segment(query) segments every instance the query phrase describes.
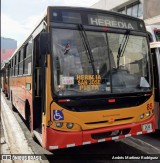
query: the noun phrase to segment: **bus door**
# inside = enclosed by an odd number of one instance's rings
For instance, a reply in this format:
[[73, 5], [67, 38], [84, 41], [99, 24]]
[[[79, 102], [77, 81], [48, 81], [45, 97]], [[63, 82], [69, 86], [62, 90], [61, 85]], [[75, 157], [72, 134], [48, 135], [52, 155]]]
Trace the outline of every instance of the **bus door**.
[[39, 36], [38, 36], [34, 39], [33, 58], [33, 85], [33, 96], [32, 94], [33, 102], [33, 128], [35, 132], [35, 130], [39, 133], [43, 132], [41, 131], [42, 125], [41, 127], [42, 121], [42, 114], [43, 110], [42, 105], [44, 97], [43, 94], [44, 80], [45, 80], [43, 76], [44, 75], [42, 71], [42, 57], [40, 56], [39, 49]]

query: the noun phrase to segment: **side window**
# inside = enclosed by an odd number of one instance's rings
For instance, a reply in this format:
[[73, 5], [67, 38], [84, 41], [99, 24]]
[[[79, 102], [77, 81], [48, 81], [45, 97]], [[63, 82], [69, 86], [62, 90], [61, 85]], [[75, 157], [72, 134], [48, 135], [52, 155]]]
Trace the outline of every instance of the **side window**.
[[17, 52], [16, 57], [17, 55], [16, 60], [16, 65], [18, 65], [19, 61], [19, 52]]
[[18, 60], [19, 56], [17, 52], [15, 62], [15, 76], [19, 75], [18, 74]]
[[13, 76], [15, 76], [15, 71], [16, 67], [15, 69], [16, 61], [16, 54], [13, 58]]
[[14, 76], [14, 56], [12, 59], [12, 64], [11, 75]]
[[11, 58], [10, 63], [10, 76], [12, 76], [12, 72], [13, 66], [12, 67], [13, 60]]
[[24, 74], [26, 74], [30, 75], [31, 73], [31, 67], [32, 63], [31, 65], [32, 59], [33, 44], [32, 40], [33, 39], [29, 40], [30, 41], [26, 44], [24, 54]]
[[19, 68], [18, 75], [23, 75], [23, 49], [21, 49], [21, 51], [19, 53]]
[[40, 64], [40, 61], [41, 57], [39, 53], [39, 36], [37, 36], [34, 41], [34, 51], [36, 55], [34, 56], [35, 60], [35, 64], [37, 68]]

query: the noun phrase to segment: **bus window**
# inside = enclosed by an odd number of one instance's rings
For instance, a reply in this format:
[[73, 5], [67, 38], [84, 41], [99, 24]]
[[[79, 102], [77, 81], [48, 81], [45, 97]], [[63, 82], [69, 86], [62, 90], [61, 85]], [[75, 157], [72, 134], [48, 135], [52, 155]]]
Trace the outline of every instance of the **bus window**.
[[24, 64], [24, 74], [26, 74], [30, 75], [31, 73], [31, 67], [32, 53], [32, 40], [30, 40], [26, 46], [25, 48], [24, 57], [25, 55]]
[[[149, 91], [151, 86], [151, 79], [149, 66], [150, 64], [148, 56], [148, 48], [147, 41], [145, 37], [138, 36], [134, 36], [130, 35], [127, 43], [126, 48], [122, 57], [120, 57], [120, 67], [118, 70], [116, 69], [113, 70], [112, 76], [113, 88], [113, 92], [122, 92], [122, 88], [124, 92], [126, 92], [147, 91]], [[110, 47], [113, 53], [114, 58], [114, 62], [117, 63], [117, 53], [120, 45], [122, 41], [123, 35], [121, 34], [114, 34], [108, 33]], [[142, 83], [143, 87], [142, 87], [140, 83], [143, 78], [145, 82], [145, 87]], [[125, 87], [128, 89], [123, 89]], [[118, 68], [117, 66], [119, 65], [116, 65], [117, 69]]]
[[10, 61], [10, 74], [12, 77], [12, 58]]
[[17, 52], [15, 62], [15, 76], [19, 75], [18, 74], [18, 62], [19, 54]]
[[15, 67], [16, 63], [16, 54], [15, 57], [13, 59], [13, 76], [15, 76], [16, 66]]
[[[58, 29], [54, 29], [52, 34], [54, 35], [53, 39], [53, 43], [54, 59], [56, 62], [54, 65], [54, 69], [55, 89], [57, 93], [61, 94], [61, 91], [58, 90], [62, 88], [62, 89], [66, 90], [62, 93], [65, 95], [82, 94], [89, 94], [97, 92], [98, 93], [102, 93], [106, 92], [106, 88], [106, 83], [110, 83], [109, 78], [107, 80], [107, 75], [110, 69], [109, 60], [107, 40], [105, 33], [101, 32], [86, 32], [90, 43], [90, 47], [93, 54], [93, 63], [91, 63], [92, 61], [90, 60], [83, 42], [83, 39], [81, 39], [81, 35], [79, 31], [77, 30]], [[78, 78], [79, 74], [81, 76], [85, 75], [86, 79], [89, 81], [92, 76], [96, 73], [99, 79], [96, 80], [97, 84], [95, 82], [92, 87], [89, 87], [89, 85], [93, 85], [88, 83], [87, 82], [82, 84]], [[66, 53], [66, 46], [70, 47]], [[71, 83], [66, 83], [69, 78]], [[92, 64], [94, 64], [94, 68], [93, 70]], [[100, 80], [104, 81], [100, 84]], [[108, 91], [110, 92], [110, 89], [107, 90]], [[81, 85], [80, 87], [78, 86]]]
[[23, 49], [21, 49], [20, 54], [19, 68], [19, 72], [18, 70], [20, 76], [21, 75], [23, 74]]

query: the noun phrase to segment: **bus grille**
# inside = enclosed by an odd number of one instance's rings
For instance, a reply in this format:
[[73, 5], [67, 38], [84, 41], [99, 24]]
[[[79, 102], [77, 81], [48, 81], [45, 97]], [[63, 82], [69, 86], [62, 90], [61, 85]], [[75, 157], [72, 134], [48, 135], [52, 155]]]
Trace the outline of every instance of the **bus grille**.
[[116, 130], [114, 131], [101, 133], [91, 134], [92, 139], [98, 140], [96, 139], [102, 139], [111, 137], [116, 136], [125, 135], [129, 133], [131, 129], [129, 127], [128, 129]]
[[[84, 123], [88, 125], [96, 124], [107, 123], [108, 121], [106, 119], [105, 121], [100, 121], [94, 122], [90, 122]], [[115, 119], [115, 121], [120, 121], [129, 120], [133, 118], [134, 117], [126, 117], [128, 118], [123, 118]]]
[[98, 124], [103, 123], [107, 123], [109, 121], [100, 121], [96, 122], [88, 122], [84, 124]]

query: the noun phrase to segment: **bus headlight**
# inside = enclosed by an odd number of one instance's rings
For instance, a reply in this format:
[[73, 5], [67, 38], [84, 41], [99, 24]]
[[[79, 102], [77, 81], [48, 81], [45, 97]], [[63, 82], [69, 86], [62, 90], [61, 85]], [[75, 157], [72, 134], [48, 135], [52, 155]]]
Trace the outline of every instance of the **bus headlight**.
[[150, 115], [150, 111], [146, 113], [146, 117], [149, 117]]
[[74, 125], [73, 123], [67, 123], [66, 125], [68, 129], [72, 129]]
[[80, 125], [75, 123], [69, 122], [54, 122], [51, 127], [52, 127], [57, 130], [64, 131], [81, 131], [82, 130]]
[[61, 128], [63, 126], [63, 122], [55, 122], [57, 128]]
[[140, 117], [142, 120], [144, 118], [144, 114], [141, 114]]

